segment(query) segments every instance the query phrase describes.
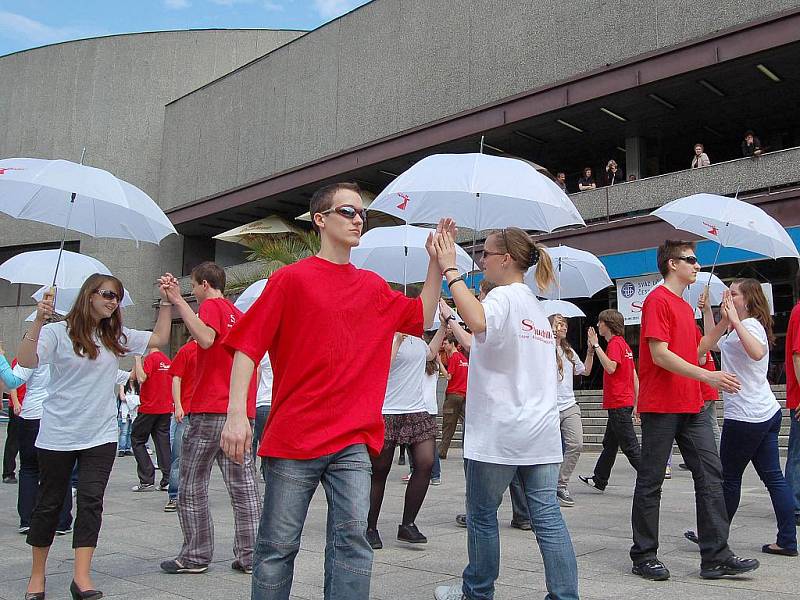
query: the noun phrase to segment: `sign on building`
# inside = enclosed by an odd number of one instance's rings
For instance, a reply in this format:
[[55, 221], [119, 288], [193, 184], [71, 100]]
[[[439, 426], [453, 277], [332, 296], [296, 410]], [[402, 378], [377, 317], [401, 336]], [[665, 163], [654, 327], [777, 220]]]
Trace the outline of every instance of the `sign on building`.
[[624, 278], [616, 279], [617, 299], [617, 309], [623, 316], [625, 320], [625, 325], [638, 325], [641, 321], [641, 312], [644, 299], [651, 289], [661, 281], [661, 274], [653, 274], [644, 276]]

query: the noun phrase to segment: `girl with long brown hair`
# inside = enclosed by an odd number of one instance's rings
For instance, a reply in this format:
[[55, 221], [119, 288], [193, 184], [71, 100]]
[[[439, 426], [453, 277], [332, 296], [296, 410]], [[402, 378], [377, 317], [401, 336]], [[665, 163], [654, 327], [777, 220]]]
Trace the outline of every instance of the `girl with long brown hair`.
[[774, 341], [769, 305], [759, 282], [754, 279], [740, 279], [733, 282], [723, 298], [719, 322], [715, 324], [709, 302], [701, 302], [704, 314], [705, 334], [699, 350], [701, 355], [710, 348], [716, 347], [722, 354], [722, 370], [735, 374], [742, 386], [735, 394], [723, 391], [724, 417], [720, 447], [720, 456], [723, 474], [723, 491], [729, 522], [735, 516], [740, 500], [743, 471], [751, 462], [768, 490], [776, 517], [778, 530], [776, 543], [763, 545], [762, 552], [787, 556], [798, 556], [796, 530], [794, 518], [794, 499], [780, 467], [778, 440], [782, 418], [781, 408], [768, 382], [769, 350]]
[[577, 403], [573, 389], [574, 377], [590, 373], [593, 365], [594, 355], [593, 347], [589, 346], [585, 361], [581, 361], [567, 339], [568, 326], [567, 319], [560, 314], [552, 314], [549, 319], [556, 342], [556, 363], [558, 372], [557, 385], [557, 399], [559, 414], [561, 435], [564, 451], [564, 456], [559, 473], [557, 496], [561, 506], [569, 507], [574, 506], [575, 502], [568, 489], [569, 480], [576, 466], [582, 450], [583, 433], [580, 409]]
[[37, 306], [36, 318], [25, 333], [18, 349], [18, 362], [22, 367], [33, 368], [46, 364], [50, 366], [51, 377], [36, 444], [39, 453], [41, 483], [26, 542], [32, 546], [32, 569], [25, 600], [42, 600], [45, 596], [46, 562], [74, 465], [78, 468], [77, 509], [73, 537], [75, 557], [70, 592], [73, 599], [100, 599], [103, 593], [94, 589], [90, 573], [92, 557], [97, 543], [101, 522], [104, 494], [116, 453], [118, 433], [114, 392], [120, 358], [132, 354], [143, 354], [148, 348], [166, 345], [169, 341], [171, 312], [164, 290], [172, 278], [160, 279], [161, 308], [153, 333], [125, 328], [119, 307], [124, 294], [122, 283], [111, 275], [94, 274], [84, 282], [73, 307], [62, 322], [45, 323], [53, 314], [53, 298], [49, 294]]

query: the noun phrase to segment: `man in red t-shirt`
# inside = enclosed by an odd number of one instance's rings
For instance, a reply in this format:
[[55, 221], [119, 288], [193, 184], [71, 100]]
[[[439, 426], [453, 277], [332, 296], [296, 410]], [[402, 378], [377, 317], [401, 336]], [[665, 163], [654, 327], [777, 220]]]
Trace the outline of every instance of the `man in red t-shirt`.
[[169, 368], [169, 374], [171, 378], [171, 389], [174, 406], [174, 416], [171, 434], [171, 447], [172, 463], [170, 473], [168, 495], [168, 501], [164, 508], [164, 512], [175, 512], [177, 508], [177, 503], [179, 487], [180, 459], [182, 452], [182, 444], [190, 410], [191, 398], [194, 391], [194, 385], [197, 351], [197, 343], [191, 338], [178, 350]]
[[616, 310], [606, 309], [601, 312], [598, 318], [598, 333], [608, 342], [605, 351], [599, 346], [597, 333], [590, 327], [588, 331], [588, 340], [603, 368], [603, 408], [609, 412], [602, 445], [603, 449], [591, 476], [578, 476], [581, 481], [601, 492], [606, 488], [619, 448], [624, 453], [633, 468], [638, 471], [641, 457], [641, 448], [634, 429], [634, 420], [638, 421], [636, 406], [639, 384], [631, 349], [623, 337], [624, 331], [624, 316]]
[[443, 420], [442, 427], [442, 437], [439, 452], [440, 459], [446, 459], [448, 450], [459, 421], [464, 422], [464, 411], [468, 373], [468, 360], [457, 348], [457, 341], [453, 334], [449, 333], [442, 345], [446, 358], [446, 363], [448, 374], [448, 381], [442, 411]]
[[[220, 445], [221, 435], [228, 411], [232, 356], [223, 346], [222, 340], [243, 315], [224, 295], [226, 280], [225, 271], [215, 263], [205, 261], [191, 271], [192, 292], [199, 304], [199, 313], [195, 314], [182, 296], [176, 278], [167, 291], [168, 301], [173, 304], [197, 345], [194, 389], [190, 402], [191, 418], [183, 439], [179, 486], [180, 494], [177, 510], [185, 541], [177, 558], [160, 563], [162, 570], [168, 573], [201, 573], [206, 571], [213, 557], [214, 533], [208, 501], [208, 488], [213, 463], [217, 462], [229, 494], [235, 522], [234, 559], [231, 569], [248, 574], [252, 572], [253, 556], [261, 502], [256, 482], [253, 458], [249, 453], [240, 461], [234, 462], [223, 453]], [[252, 376], [245, 381], [242, 414], [246, 423], [254, 418], [256, 381]]]
[[[245, 415], [247, 384], [265, 353], [269, 352], [274, 378], [270, 417], [259, 448], [259, 455], [266, 457], [264, 506], [254, 564], [252, 600], [289, 599], [294, 565], [309, 504], [320, 482], [329, 500], [325, 569], [325, 598], [329, 600], [368, 600], [373, 552], [366, 535], [371, 480], [369, 452], [376, 456], [384, 446], [382, 407], [387, 383], [394, 332], [422, 336], [424, 322], [430, 325], [440, 295], [442, 275], [435, 262], [431, 260], [421, 298], [412, 299], [392, 290], [376, 273], [355, 268], [350, 262], [350, 250], [359, 244], [365, 215], [358, 185], [338, 183], [318, 189], [310, 200], [310, 213], [321, 240], [320, 253], [275, 271], [260, 297], [228, 335], [224, 343], [235, 353], [230, 387], [230, 406], [222, 442], [225, 453], [238, 463], [249, 455], [253, 430]], [[428, 254], [436, 254], [429, 238]]]
[[666, 464], [675, 440], [695, 481], [695, 498], [701, 558], [701, 577], [711, 579], [743, 573], [758, 568], [758, 561], [736, 557], [728, 546], [729, 522], [723, 497], [721, 465], [711, 428], [705, 415], [700, 412], [703, 405], [700, 381], [727, 392], [735, 392], [741, 387], [735, 376], [727, 372], [706, 370], [700, 367], [694, 310], [681, 296], [687, 285], [695, 282], [700, 269], [692, 243], [668, 240], [658, 248], [657, 260], [664, 282], [648, 294], [642, 308], [639, 367], [640, 387], [638, 407], [642, 423], [642, 455], [637, 477], [632, 510], [633, 545], [630, 552], [634, 574], [650, 580], [667, 580], [670, 572], [657, 557], [660, 502]]
[[800, 302], [792, 310], [787, 330], [785, 350], [786, 394], [786, 405], [790, 412], [790, 429], [785, 470], [785, 477], [795, 499], [795, 518], [797, 525], [800, 525]]
[[158, 489], [165, 492], [168, 486], [171, 464], [170, 439], [170, 424], [173, 407], [171, 392], [171, 379], [168, 373], [170, 366], [170, 359], [157, 348], [152, 348], [144, 358], [135, 357], [136, 377], [140, 384], [140, 405], [131, 430], [131, 446], [136, 461], [139, 483], [130, 489], [135, 492], [146, 492], [155, 490], [155, 469], [145, 446], [148, 438], [152, 436], [159, 468], [162, 474]]

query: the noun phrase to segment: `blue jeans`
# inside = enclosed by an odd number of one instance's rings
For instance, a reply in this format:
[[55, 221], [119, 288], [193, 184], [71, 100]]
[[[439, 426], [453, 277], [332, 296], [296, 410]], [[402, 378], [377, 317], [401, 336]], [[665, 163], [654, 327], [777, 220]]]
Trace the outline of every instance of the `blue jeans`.
[[500, 546], [497, 513], [505, 491], [517, 472], [524, 489], [532, 526], [544, 561], [546, 585], [548, 592], [546, 599], [570, 600], [578, 598], [577, 563], [572, 543], [557, 501], [556, 493], [560, 464], [550, 464], [527, 466], [492, 464], [467, 459], [466, 467], [468, 556], [470, 561], [463, 574], [463, 594], [470, 600], [491, 600], [494, 596], [494, 584], [499, 574]]
[[790, 412], [790, 429], [786, 462], [785, 469], [785, 478], [792, 492], [795, 503], [794, 509], [796, 518], [800, 516], [800, 423], [797, 419], [800, 414], [800, 409], [792, 409]]
[[368, 600], [373, 552], [366, 538], [367, 520], [370, 502], [371, 463], [365, 444], [347, 446], [336, 453], [309, 460], [295, 460], [270, 457], [266, 459], [266, 488], [263, 508], [254, 555], [251, 600], [288, 600], [292, 586], [294, 561], [300, 547], [300, 539], [309, 504], [318, 485], [322, 483], [328, 502], [324, 575], [324, 600]]
[[171, 455], [172, 459], [169, 478], [168, 493], [169, 500], [177, 500], [178, 496], [180, 475], [180, 461], [182, 450], [182, 444], [186, 429], [188, 428], [189, 415], [185, 415], [183, 419], [180, 423], [175, 420], [174, 415], [171, 421], [170, 432]]
[[778, 526], [777, 545], [784, 549], [797, 550], [797, 540], [794, 516], [794, 500], [780, 467], [778, 444], [778, 436], [783, 415], [779, 409], [772, 418], [764, 422], [754, 423], [725, 419], [722, 432], [720, 452], [723, 474], [723, 491], [729, 521], [732, 521], [739, 505], [741, 494], [742, 475], [750, 461], [769, 491]]
[[131, 451], [131, 422], [130, 417], [123, 418], [118, 415], [119, 438], [117, 451]]
[[[268, 405], [256, 407], [256, 413], [252, 447], [253, 464], [256, 465], [258, 454], [258, 449], [270, 412], [271, 406]], [[265, 464], [265, 459], [261, 458], [260, 471], [262, 476], [266, 481]]]

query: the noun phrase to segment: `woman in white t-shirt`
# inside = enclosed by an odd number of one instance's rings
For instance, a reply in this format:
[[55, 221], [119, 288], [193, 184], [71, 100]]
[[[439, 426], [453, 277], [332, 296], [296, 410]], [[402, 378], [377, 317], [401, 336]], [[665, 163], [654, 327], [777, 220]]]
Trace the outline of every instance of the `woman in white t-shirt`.
[[737, 393], [723, 392], [724, 408], [724, 420], [720, 445], [720, 456], [723, 473], [723, 490], [729, 521], [733, 519], [740, 502], [742, 475], [750, 462], [768, 489], [777, 520], [778, 532], [776, 543], [763, 545], [762, 552], [790, 556], [798, 556], [793, 496], [780, 468], [778, 440], [782, 417], [781, 408], [768, 383], [769, 348], [774, 342], [769, 305], [759, 282], [754, 279], [741, 279], [733, 282], [723, 298], [719, 323], [715, 324], [709, 303], [704, 303], [703, 308], [706, 335], [699, 349], [701, 356], [715, 343], [722, 357], [722, 370], [732, 373], [738, 378], [741, 388]]
[[379, 549], [383, 546], [377, 527], [387, 479], [392, 465], [395, 448], [398, 444], [408, 444], [410, 455], [414, 468], [406, 488], [402, 521], [398, 528], [397, 540], [413, 543], [426, 543], [427, 539], [418, 529], [415, 522], [430, 483], [435, 450], [436, 422], [435, 417], [429, 413], [423, 390], [426, 362], [436, 357], [445, 333], [444, 323], [429, 344], [420, 338], [403, 334], [395, 334], [392, 349], [392, 358], [383, 407], [385, 438], [383, 449], [378, 456], [371, 456], [372, 468], [370, 503], [367, 525], [367, 539], [373, 549]]
[[454, 239], [448, 232], [436, 234], [434, 242], [438, 260], [461, 318], [474, 334], [471, 348], [466, 401], [464, 449], [467, 495], [468, 565], [464, 571], [462, 585], [436, 588], [434, 596], [439, 600], [492, 597], [499, 570], [500, 553], [497, 514], [502, 495], [517, 472], [524, 490], [531, 522], [544, 562], [546, 586], [550, 597], [569, 600], [578, 599], [577, 565], [573, 546], [559, 507], [556, 492], [562, 455], [557, 394], [557, 372], [554, 336], [548, 320], [534, 292], [523, 281], [524, 274], [535, 265], [535, 282], [542, 291], [554, 281], [553, 264], [543, 245], [538, 245], [522, 230], [514, 227], [492, 232], [486, 239], [480, 264], [486, 278], [498, 285], [480, 303], [474, 296], [456, 267]]
[[95, 590], [90, 576], [91, 562], [100, 530], [104, 493], [115, 457], [118, 438], [117, 412], [114, 392], [120, 357], [130, 354], [144, 354], [148, 348], [166, 345], [169, 341], [171, 313], [163, 288], [171, 283], [171, 278], [161, 278], [161, 309], [153, 332], [131, 330], [123, 327], [121, 313], [118, 309], [124, 293], [122, 283], [113, 276], [94, 274], [85, 281], [71, 310], [63, 322], [44, 324], [53, 313], [53, 298], [49, 294], [38, 304], [36, 317], [18, 347], [18, 362], [22, 367], [34, 369], [47, 364], [50, 369], [48, 396], [44, 403], [36, 445], [39, 453], [40, 489], [27, 537], [27, 543], [32, 546], [32, 571], [26, 594], [26, 600], [40, 600], [44, 598], [46, 563], [74, 465], [78, 468], [77, 510], [72, 543], [75, 555], [70, 594], [77, 599], [100, 598], [103, 594]]
[[582, 362], [567, 340], [568, 324], [566, 318], [560, 314], [555, 314], [548, 317], [556, 340], [556, 362], [558, 371], [557, 386], [557, 400], [564, 457], [560, 468], [557, 495], [560, 505], [567, 507], [574, 506], [575, 502], [568, 489], [569, 480], [576, 466], [582, 450], [583, 433], [580, 409], [576, 400], [573, 387], [574, 377], [590, 373], [593, 365], [594, 349], [590, 344], [586, 359]]

